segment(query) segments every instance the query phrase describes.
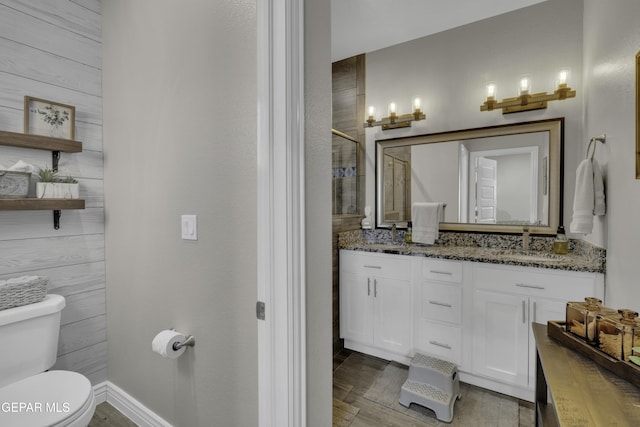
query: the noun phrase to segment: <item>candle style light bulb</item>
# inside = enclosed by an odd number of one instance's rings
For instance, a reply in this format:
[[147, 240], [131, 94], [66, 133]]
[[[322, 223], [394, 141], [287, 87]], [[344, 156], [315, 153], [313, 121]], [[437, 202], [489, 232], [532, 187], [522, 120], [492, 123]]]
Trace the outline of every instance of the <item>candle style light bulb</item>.
[[559, 83], [561, 84], [565, 84], [567, 83], [567, 79], [568, 73], [566, 70], [562, 70], [559, 74]]
[[368, 109], [368, 113], [366, 118], [365, 119], [365, 120], [368, 125], [368, 127], [373, 127], [373, 123], [375, 123], [375, 107], [373, 106], [369, 106]]
[[413, 101], [414, 109], [414, 111], [419, 112], [421, 111], [421, 100], [419, 97], [415, 97]]
[[496, 99], [495, 98], [496, 91], [496, 87], [494, 83], [490, 83], [486, 85], [487, 95], [487, 99], [492, 100]]
[[566, 70], [561, 70], [558, 75], [557, 87], [558, 89], [562, 89], [567, 87], [568, 75], [568, 71]]
[[530, 90], [530, 81], [528, 77], [523, 77], [520, 82], [520, 93], [521, 95], [526, 94], [528, 94]]
[[391, 115], [395, 115], [396, 113], [396, 104], [393, 102], [392, 101], [389, 105], [389, 114]]

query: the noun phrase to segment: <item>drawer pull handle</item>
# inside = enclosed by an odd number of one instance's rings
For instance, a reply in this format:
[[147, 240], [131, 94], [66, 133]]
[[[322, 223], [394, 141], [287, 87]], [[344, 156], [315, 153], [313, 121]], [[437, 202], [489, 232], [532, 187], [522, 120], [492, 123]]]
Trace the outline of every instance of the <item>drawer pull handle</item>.
[[450, 350], [451, 348], [452, 347], [447, 344], [439, 343], [439, 342], [433, 340], [429, 341], [429, 344], [437, 346]]
[[530, 285], [522, 283], [516, 283], [515, 286], [524, 288], [528, 288], [535, 289], [544, 290], [545, 288], [545, 287], [537, 285]]
[[429, 303], [429, 304], [436, 305], [440, 306], [447, 307], [451, 308], [452, 306], [451, 304], [435, 301], [430, 300]]
[[374, 278], [374, 297], [377, 298], [377, 279]]
[[382, 269], [382, 266], [374, 265], [364, 265], [365, 268]]
[[432, 273], [434, 274], [449, 275], [453, 275], [453, 273], [448, 271], [433, 270], [429, 270], [431, 274]]
[[367, 278], [367, 296], [370, 296], [370, 278]]
[[526, 303], [524, 299], [522, 302], [522, 323], [525, 324], [526, 322]]

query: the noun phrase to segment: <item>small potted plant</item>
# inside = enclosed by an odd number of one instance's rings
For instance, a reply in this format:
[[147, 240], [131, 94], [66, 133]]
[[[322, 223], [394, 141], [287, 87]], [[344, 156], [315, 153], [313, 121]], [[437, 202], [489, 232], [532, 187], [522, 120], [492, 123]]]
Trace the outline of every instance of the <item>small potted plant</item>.
[[48, 167], [40, 169], [38, 173], [39, 182], [36, 183], [36, 198], [43, 198], [66, 199], [79, 199], [79, 185], [76, 179], [68, 174], [66, 177], [61, 178], [58, 176], [58, 172]]

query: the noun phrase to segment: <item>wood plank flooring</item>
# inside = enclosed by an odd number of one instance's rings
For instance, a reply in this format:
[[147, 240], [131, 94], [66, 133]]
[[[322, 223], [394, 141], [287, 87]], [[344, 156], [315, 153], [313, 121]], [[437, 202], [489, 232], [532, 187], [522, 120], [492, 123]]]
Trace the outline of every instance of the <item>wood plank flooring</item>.
[[130, 420], [108, 403], [104, 402], [96, 406], [96, 410], [88, 427], [137, 427], [137, 425]]
[[348, 350], [342, 350], [334, 356], [333, 391], [334, 406], [333, 427], [375, 427], [379, 426], [396, 427], [454, 426], [467, 427], [532, 427], [534, 423], [534, 404], [467, 384], [461, 384], [462, 398], [455, 403], [453, 421], [449, 423], [440, 422], [435, 417], [435, 413], [412, 403], [409, 409], [397, 404], [395, 395], [381, 396], [375, 391], [380, 389], [378, 380], [385, 381], [384, 375], [388, 376], [391, 370], [403, 374], [409, 371], [406, 366]]
[[[394, 396], [374, 396], [373, 389], [376, 382], [392, 369], [398, 371], [407, 370], [406, 366], [348, 350], [342, 350], [334, 355], [333, 390], [333, 427], [423, 427], [427, 426], [444, 427], [532, 427], [534, 423], [534, 404], [466, 384], [461, 384], [462, 398], [455, 403], [454, 412], [454, 420], [449, 424], [438, 421], [431, 410], [414, 405], [407, 409], [398, 404], [390, 403]], [[137, 427], [134, 423], [109, 404], [105, 402], [98, 405], [89, 427]]]

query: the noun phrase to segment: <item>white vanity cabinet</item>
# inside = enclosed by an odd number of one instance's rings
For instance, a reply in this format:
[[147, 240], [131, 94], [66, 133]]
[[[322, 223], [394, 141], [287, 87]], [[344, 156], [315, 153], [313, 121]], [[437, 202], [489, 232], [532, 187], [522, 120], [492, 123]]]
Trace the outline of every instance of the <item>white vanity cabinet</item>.
[[601, 274], [575, 272], [476, 263], [472, 264], [473, 307], [472, 325], [473, 329], [473, 353], [472, 373], [508, 385], [499, 391], [532, 401], [535, 384], [535, 346], [531, 326], [531, 322], [544, 323], [550, 320], [565, 320], [566, 301], [581, 301], [587, 296], [604, 297], [604, 282]]
[[426, 257], [376, 253], [354, 250], [340, 250], [340, 333], [346, 348], [406, 364], [416, 352], [431, 355], [457, 364], [461, 381], [534, 402], [535, 383], [535, 345], [531, 322], [546, 324], [548, 320], [565, 320], [566, 301], [583, 301], [588, 295], [604, 299], [604, 274], [595, 273]]
[[414, 342], [414, 348], [415, 352], [425, 353], [460, 365], [462, 360], [462, 286], [462, 262], [424, 258], [421, 262], [421, 277], [416, 290], [415, 304], [416, 322], [416, 332]]
[[340, 333], [345, 342], [345, 347], [381, 357], [406, 363], [411, 354], [413, 326], [412, 309], [412, 265], [415, 257], [343, 250], [340, 253]]

